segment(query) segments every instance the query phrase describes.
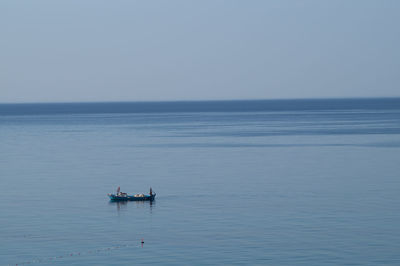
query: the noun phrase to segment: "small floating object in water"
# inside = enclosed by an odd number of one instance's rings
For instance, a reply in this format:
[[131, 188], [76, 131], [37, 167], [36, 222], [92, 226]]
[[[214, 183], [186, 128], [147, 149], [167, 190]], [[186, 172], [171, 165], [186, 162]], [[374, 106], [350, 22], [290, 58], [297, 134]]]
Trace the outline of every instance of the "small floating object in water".
[[141, 242], [142, 245], [144, 243], [144, 239], [142, 237]]
[[108, 195], [111, 201], [152, 201], [155, 199], [156, 193], [153, 193], [152, 188], [150, 188], [150, 193], [149, 195], [141, 194], [129, 195], [126, 193], [120, 192], [120, 187], [118, 187], [117, 192], [116, 194], [111, 194], [109, 193]]

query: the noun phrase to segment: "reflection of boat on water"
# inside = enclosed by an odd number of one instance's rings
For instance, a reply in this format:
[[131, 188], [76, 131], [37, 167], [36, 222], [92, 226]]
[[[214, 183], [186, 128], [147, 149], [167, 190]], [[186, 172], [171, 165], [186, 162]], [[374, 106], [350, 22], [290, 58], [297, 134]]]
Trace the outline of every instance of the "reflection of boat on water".
[[[155, 200], [143, 201], [134, 201], [132, 202], [127, 200], [123, 200], [119, 201], [120, 200], [114, 201], [115, 200], [111, 200], [107, 203], [111, 206], [115, 206], [118, 212], [118, 215], [122, 210], [123, 212], [127, 211], [128, 208], [134, 206], [137, 208], [148, 208], [150, 212], [151, 214], [152, 212], [152, 210], [155, 205], [156, 201]], [[135, 205], [130, 205], [133, 204]]]
[[117, 192], [117, 194], [108, 194], [109, 197], [111, 201], [152, 201], [155, 199], [156, 193], [153, 193], [152, 188], [150, 188], [150, 192], [149, 195], [141, 194], [129, 195], [120, 191], [120, 187], [118, 187]]

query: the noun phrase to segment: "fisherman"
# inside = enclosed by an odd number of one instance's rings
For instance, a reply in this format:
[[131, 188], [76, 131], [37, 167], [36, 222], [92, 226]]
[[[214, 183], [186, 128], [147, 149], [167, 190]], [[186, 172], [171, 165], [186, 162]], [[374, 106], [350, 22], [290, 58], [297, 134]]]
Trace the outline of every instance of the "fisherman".
[[153, 194], [151, 186], [150, 189], [150, 196], [154, 195]]

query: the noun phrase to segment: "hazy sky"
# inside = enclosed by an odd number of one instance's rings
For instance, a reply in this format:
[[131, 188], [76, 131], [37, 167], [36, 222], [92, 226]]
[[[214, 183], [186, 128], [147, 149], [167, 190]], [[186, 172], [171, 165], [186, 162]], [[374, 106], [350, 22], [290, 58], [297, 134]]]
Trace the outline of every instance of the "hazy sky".
[[251, 0], [233, 1], [204, 0], [122, 1], [99, 0], [30, 1], [0, 0], [0, 102], [98, 101], [189, 100], [216, 99], [243, 99], [400, 96], [400, 0], [355, 1], [344, 0], [286, 1]]

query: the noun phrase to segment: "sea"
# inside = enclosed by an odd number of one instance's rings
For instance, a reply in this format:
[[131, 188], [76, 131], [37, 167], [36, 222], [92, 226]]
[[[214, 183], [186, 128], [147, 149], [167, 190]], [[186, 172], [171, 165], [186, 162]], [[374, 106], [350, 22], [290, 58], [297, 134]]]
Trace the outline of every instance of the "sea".
[[[379, 98], [375, 99], [310, 99], [288, 100], [86, 103], [0, 104], [0, 265], [400, 265], [400, 98]], [[149, 193], [150, 186], [157, 195], [154, 202], [110, 202], [107, 193], [115, 193], [118, 187], [128, 194]]]

